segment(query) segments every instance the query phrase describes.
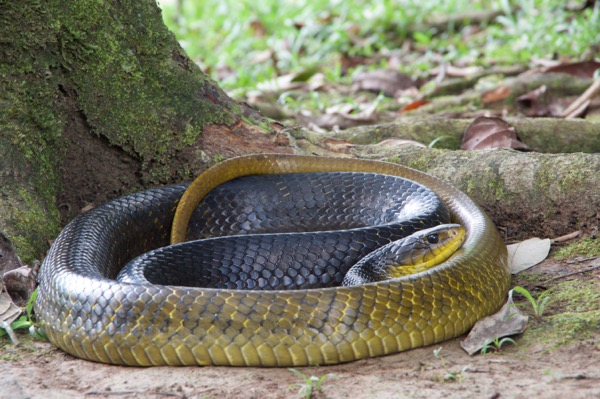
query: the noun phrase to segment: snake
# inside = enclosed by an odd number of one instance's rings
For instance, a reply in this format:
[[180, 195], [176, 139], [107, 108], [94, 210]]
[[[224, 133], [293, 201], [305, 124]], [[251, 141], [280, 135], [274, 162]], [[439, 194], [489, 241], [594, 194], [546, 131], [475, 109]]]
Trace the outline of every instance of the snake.
[[[184, 366], [201, 365], [288, 367], [338, 364], [365, 358], [387, 355], [448, 340], [464, 334], [479, 320], [497, 311], [505, 301], [510, 282], [506, 245], [488, 215], [468, 196], [447, 182], [399, 164], [372, 160], [278, 154], [259, 154], [228, 159], [210, 168], [191, 183], [151, 189], [121, 197], [80, 215], [68, 224], [55, 240], [41, 266], [37, 299], [34, 306], [40, 327], [51, 343], [73, 356], [97, 362], [135, 366]], [[451, 221], [464, 227], [465, 235], [462, 247], [443, 263], [414, 274], [350, 286], [331, 284], [337, 277], [320, 278], [315, 287], [260, 289], [256, 287], [234, 288], [138, 283], [115, 280], [124, 265], [156, 248], [183, 245], [195, 212], [203, 199], [218, 187], [246, 176], [315, 174], [368, 173], [404, 178], [432, 190], [447, 207]], [[350, 242], [337, 249], [341, 256], [354, 250]], [[273, 238], [291, 233], [263, 234]], [[215, 237], [207, 240], [225, 241], [227, 237]], [[335, 232], [324, 230], [325, 239]], [[385, 223], [380, 229], [387, 236]]]

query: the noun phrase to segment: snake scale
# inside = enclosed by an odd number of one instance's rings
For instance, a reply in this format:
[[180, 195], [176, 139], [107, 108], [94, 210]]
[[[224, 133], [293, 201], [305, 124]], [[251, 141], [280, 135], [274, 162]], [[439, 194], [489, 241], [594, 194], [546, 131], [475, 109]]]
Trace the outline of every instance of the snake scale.
[[[397, 164], [364, 160], [286, 155], [254, 155], [227, 160], [206, 171], [188, 187], [181, 185], [149, 190], [122, 197], [77, 217], [58, 236], [42, 265], [39, 289], [35, 310], [43, 330], [54, 345], [75, 356], [97, 362], [138, 366], [169, 365], [297, 366], [334, 364], [393, 353], [443, 341], [463, 334], [478, 320], [496, 311], [504, 301], [510, 280], [506, 248], [491, 220], [469, 197], [449, 184], [431, 176]], [[429, 270], [404, 277], [349, 287], [300, 288], [291, 290], [270, 289], [205, 288], [120, 282], [114, 279], [123, 266], [137, 256], [167, 244], [184, 240], [195, 208], [210, 191], [222, 184], [243, 176], [317, 172], [361, 172], [383, 174], [409, 179], [433, 190], [447, 206], [453, 222], [460, 223], [467, 231], [462, 249], [447, 261]]]

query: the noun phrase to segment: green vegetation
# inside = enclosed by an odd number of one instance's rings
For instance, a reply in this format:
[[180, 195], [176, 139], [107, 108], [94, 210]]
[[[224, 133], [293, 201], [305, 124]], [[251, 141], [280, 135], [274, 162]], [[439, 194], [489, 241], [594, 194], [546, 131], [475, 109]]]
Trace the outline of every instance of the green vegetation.
[[537, 300], [533, 298], [530, 292], [524, 288], [520, 286], [516, 286], [512, 290], [524, 296], [528, 300], [531, 305], [532, 310], [531, 314], [537, 321], [541, 320], [547, 305], [550, 299], [550, 296], [548, 296], [549, 291], [546, 291], [540, 294], [537, 298]]
[[0, 337], [7, 335], [13, 340], [13, 343], [17, 343], [11, 333], [12, 331], [17, 330], [28, 329], [29, 331], [35, 339], [45, 340], [46, 338], [42, 331], [38, 329], [33, 316], [33, 307], [38, 294], [37, 288], [29, 298], [26, 306], [25, 313], [16, 320], [11, 323], [9, 327], [0, 327]]
[[491, 352], [499, 352], [504, 344], [507, 343], [511, 343], [515, 345], [516, 345], [516, 343], [512, 338], [506, 337], [502, 338], [496, 337], [495, 339], [491, 340], [487, 340], [485, 344], [481, 350], [481, 354], [485, 354]]
[[[188, 54], [227, 88], [254, 88], [257, 83], [290, 72], [300, 72], [316, 67], [322, 70], [328, 80], [338, 81], [347, 77], [343, 72], [342, 57], [368, 57], [373, 67], [385, 67], [388, 57], [376, 57], [396, 50], [402, 56], [397, 69], [412, 76], [429, 74], [432, 68], [443, 62], [451, 62], [464, 65], [481, 65], [527, 63], [533, 58], [553, 58], [555, 54], [577, 58], [588, 56], [591, 46], [600, 42], [597, 28], [600, 24], [600, 5], [580, 11], [566, 10], [564, 2], [556, 0], [530, 0], [518, 3], [505, 0], [478, 1], [456, 0], [441, 2], [431, 0], [394, 2], [390, 1], [343, 0], [301, 2], [289, 0], [275, 2], [268, 0], [224, 0], [182, 1], [183, 9], [178, 13], [175, 1], [164, 0], [160, 3], [166, 24], [173, 30]], [[450, 21], [445, 27], [436, 26], [433, 22], [445, 16], [483, 10], [500, 10], [503, 14], [481, 24], [481, 30]], [[414, 50], [407, 54], [400, 50], [409, 40]]]
[[443, 381], [450, 382], [462, 382], [464, 375], [468, 368], [466, 365], [461, 371], [457, 372], [453, 372], [448, 370], [444, 357], [441, 354], [443, 347], [438, 348], [433, 350], [434, 357], [440, 360], [441, 365], [444, 370], [446, 374], [443, 377]]
[[596, 256], [600, 256], [600, 240], [593, 238], [584, 238], [559, 249], [552, 256], [557, 259], [563, 259], [572, 258], [576, 256], [592, 257]]
[[303, 380], [303, 383], [297, 384], [292, 385], [292, 387], [299, 387], [299, 393], [305, 397], [306, 399], [310, 399], [314, 394], [321, 391], [322, 385], [325, 380], [329, 377], [333, 377], [333, 374], [326, 374], [320, 377], [313, 376], [308, 376], [297, 370], [292, 368], [288, 369], [298, 376]]
[[595, 280], [574, 280], [563, 282], [551, 288], [547, 291], [552, 298], [551, 307], [544, 316], [543, 323], [538, 323], [529, 327], [520, 341], [520, 347], [525, 348], [533, 344], [542, 344], [547, 350], [551, 350], [557, 346], [574, 342], [581, 342], [587, 339], [593, 339], [600, 330], [600, 284]]

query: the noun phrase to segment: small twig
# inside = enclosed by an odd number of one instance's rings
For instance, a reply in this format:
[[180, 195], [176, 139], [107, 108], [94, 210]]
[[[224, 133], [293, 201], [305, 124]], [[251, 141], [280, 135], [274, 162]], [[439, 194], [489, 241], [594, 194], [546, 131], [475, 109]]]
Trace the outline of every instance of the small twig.
[[86, 397], [88, 395], [124, 395], [141, 394], [166, 396], [182, 398], [185, 399], [185, 395], [168, 392], [152, 392], [130, 391], [92, 391], [85, 393]]
[[579, 97], [572, 102], [566, 109], [564, 109], [561, 115], [562, 117], [567, 118], [573, 114], [581, 108], [587, 102], [600, 93], [600, 79], [595, 79], [588, 89]]
[[600, 256], [593, 256], [591, 257], [583, 258], [579, 257], [572, 260], [567, 260], [566, 264], [572, 264], [585, 262], [593, 260], [600, 258]]
[[570, 113], [563, 118], [567, 119], [571, 119], [576, 118], [584, 114], [584, 113], [591, 102], [591, 100], [587, 99], [589, 100], [584, 101], [580, 106], [575, 109]]
[[562, 376], [559, 378], [560, 380], [571, 379], [577, 380], [590, 379], [600, 379], [600, 377], [592, 376], [588, 376], [587, 374], [583, 373], [578, 373], [580, 374]]
[[600, 264], [595, 265], [589, 268], [569, 273], [559, 276], [554, 277], [547, 280], [540, 284], [543, 286], [550, 282], [570, 276], [578, 274], [580, 274], [595, 270], [600, 268]]
[[440, 85], [443, 80], [445, 79], [447, 70], [447, 66], [446, 63], [442, 63], [439, 68], [439, 71], [437, 75], [434, 80], [435, 84], [436, 87]]
[[578, 237], [581, 233], [581, 231], [579, 230], [574, 232], [555, 238], [550, 241], [553, 243], [561, 243], [572, 239]]

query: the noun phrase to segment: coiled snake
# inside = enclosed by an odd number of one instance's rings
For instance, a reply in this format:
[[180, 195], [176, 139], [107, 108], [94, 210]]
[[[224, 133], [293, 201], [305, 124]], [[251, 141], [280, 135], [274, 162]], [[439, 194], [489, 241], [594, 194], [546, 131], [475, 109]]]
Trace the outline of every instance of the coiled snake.
[[[256, 155], [227, 160], [208, 170], [192, 183], [184, 195], [186, 184], [150, 190], [120, 198], [79, 216], [66, 227], [53, 244], [42, 266], [38, 298], [35, 309], [44, 331], [52, 343], [76, 357], [107, 363], [144, 366], [171, 365], [297, 366], [332, 364], [388, 354], [439, 342], [461, 335], [479, 319], [494, 312], [503, 304], [509, 283], [506, 248], [492, 222], [476, 204], [458, 189], [431, 176], [396, 164], [364, 160], [283, 155]], [[295, 281], [300, 289], [282, 290], [277, 286], [260, 290], [254, 285], [243, 288], [200, 288], [177, 285], [134, 284], [114, 280], [122, 267], [134, 257], [167, 244], [174, 215], [172, 241], [181, 242], [188, 230], [188, 222], [201, 199], [215, 187], [241, 176], [297, 173], [302, 172], [365, 172], [398, 176], [415, 181], [433, 190], [448, 207], [452, 220], [465, 227], [467, 234], [462, 249], [446, 262], [429, 270], [404, 277], [349, 287], [331, 287], [339, 278], [335, 272], [328, 274], [326, 264], [312, 289], [302, 288], [312, 280], [301, 276], [309, 258], [304, 259], [295, 275], [279, 276], [278, 282]], [[275, 279], [278, 273], [274, 271], [254, 284]], [[356, 249], [350, 242], [342, 246], [348, 254]], [[391, 238], [384, 224], [382, 228], [386, 240]], [[254, 247], [255, 257], [267, 255]], [[215, 238], [212, 247], [227, 239]], [[328, 243], [321, 242], [325, 253]], [[238, 240], [252, 240], [250, 236]]]

